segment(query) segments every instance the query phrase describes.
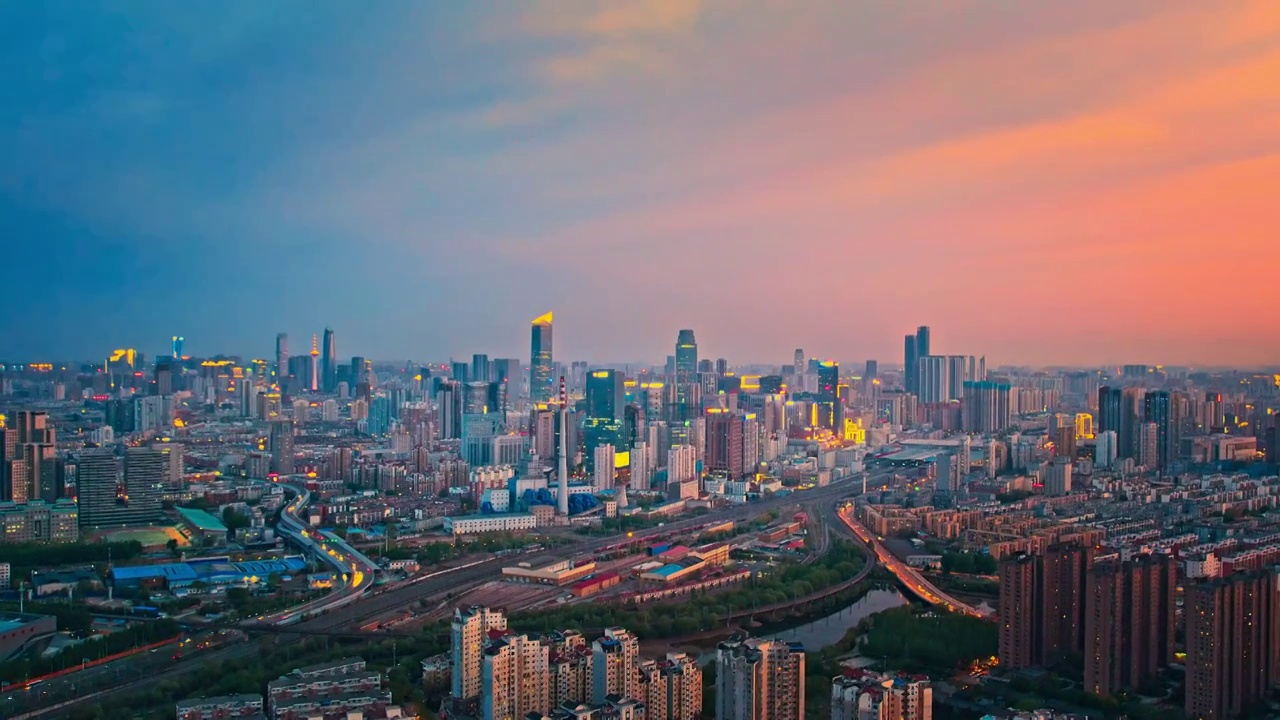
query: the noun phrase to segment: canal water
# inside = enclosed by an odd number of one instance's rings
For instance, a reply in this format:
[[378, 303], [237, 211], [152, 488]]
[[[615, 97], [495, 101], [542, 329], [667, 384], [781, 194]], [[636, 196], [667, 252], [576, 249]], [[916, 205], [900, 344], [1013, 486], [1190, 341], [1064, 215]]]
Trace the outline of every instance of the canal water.
[[[832, 614], [797, 627], [762, 636], [766, 638], [789, 642], [801, 642], [808, 652], [820, 650], [839, 641], [847, 631], [853, 628], [863, 619], [873, 614], [908, 604], [908, 600], [899, 591], [878, 589], [871, 591], [856, 602]], [[714, 661], [716, 656], [715, 647], [711, 646], [694, 653], [699, 664], [704, 666]]]
[[878, 589], [871, 591], [861, 599], [837, 612], [804, 625], [770, 634], [764, 637], [781, 641], [802, 643], [807, 651], [816, 651], [839, 641], [847, 631], [855, 627], [865, 618], [873, 614], [908, 604], [908, 600], [899, 591]]

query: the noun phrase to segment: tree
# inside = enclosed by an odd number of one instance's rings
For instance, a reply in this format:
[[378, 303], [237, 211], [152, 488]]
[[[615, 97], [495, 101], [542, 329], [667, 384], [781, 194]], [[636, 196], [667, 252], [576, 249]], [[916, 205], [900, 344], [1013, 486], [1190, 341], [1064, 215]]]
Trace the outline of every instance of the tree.
[[233, 532], [238, 529], [250, 527], [251, 523], [250, 518], [245, 514], [237, 511], [233, 508], [229, 506], [223, 510], [222, 516], [223, 524], [227, 527], [228, 531]]
[[226, 595], [227, 601], [234, 607], [238, 608], [243, 606], [250, 601], [251, 595], [248, 589], [241, 587], [234, 587], [227, 590]]
[[179, 545], [178, 540], [171, 538], [166, 542], [166, 546], [170, 553], [176, 557], [177, 557], [181, 554], [178, 549]]

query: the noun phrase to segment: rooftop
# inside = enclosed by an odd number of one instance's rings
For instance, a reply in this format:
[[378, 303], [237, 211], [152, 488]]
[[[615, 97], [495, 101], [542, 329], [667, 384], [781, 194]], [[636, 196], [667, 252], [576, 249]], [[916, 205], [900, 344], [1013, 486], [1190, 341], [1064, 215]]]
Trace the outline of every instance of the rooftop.
[[225, 533], [229, 530], [218, 518], [203, 510], [190, 508], [178, 507], [176, 509], [183, 519], [201, 532], [218, 532]]

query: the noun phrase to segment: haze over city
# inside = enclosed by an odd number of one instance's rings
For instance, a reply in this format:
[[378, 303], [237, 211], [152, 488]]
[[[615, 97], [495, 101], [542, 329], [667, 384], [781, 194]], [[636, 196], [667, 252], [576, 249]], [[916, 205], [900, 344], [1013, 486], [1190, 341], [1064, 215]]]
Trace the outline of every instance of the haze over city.
[[575, 358], [662, 360], [678, 327], [693, 327], [709, 352], [746, 361], [781, 362], [795, 345], [846, 360], [898, 356], [902, 325], [930, 324], [948, 351], [985, 354], [1000, 363], [1263, 365], [1280, 353], [1269, 309], [1280, 305], [1274, 188], [1279, 180], [1280, 8], [1274, 2], [1104, 1], [1010, 6], [1002, 3], [739, 3], [663, 0], [654, 2], [596, 3], [7, 3], [0, 11], [0, 61], [7, 67], [0, 121], [10, 151], [0, 153], [0, 228], [9, 256], [0, 271], [6, 356], [33, 360], [96, 358], [114, 346], [160, 351], [170, 334], [186, 335], [191, 353], [266, 356], [274, 333], [338, 328], [345, 349], [380, 358], [433, 359], [479, 351], [518, 356], [530, 317], [555, 309], [561, 349]]

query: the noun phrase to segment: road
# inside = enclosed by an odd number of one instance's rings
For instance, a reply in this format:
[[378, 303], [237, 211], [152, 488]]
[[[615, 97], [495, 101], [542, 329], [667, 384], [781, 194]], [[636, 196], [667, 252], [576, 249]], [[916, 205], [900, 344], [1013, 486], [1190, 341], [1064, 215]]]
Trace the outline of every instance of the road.
[[[421, 600], [456, 596], [465, 590], [498, 577], [502, 568], [516, 561], [512, 556], [478, 561], [453, 569], [445, 569], [376, 594], [367, 590], [372, 584], [371, 573], [355, 586], [356, 592], [325, 596], [329, 600], [342, 598], [321, 608], [311, 607], [317, 616], [302, 619], [296, 608], [273, 614], [262, 622], [295, 623], [300, 630], [317, 631], [351, 629], [415, 604]], [[21, 709], [29, 711], [19, 715], [6, 715], [10, 709], [0, 705], [0, 717], [22, 718], [26, 720], [58, 718], [82, 705], [101, 704], [110, 698], [135, 692], [163, 679], [188, 674], [209, 662], [250, 658], [258, 651], [255, 643], [244, 642], [194, 655], [182, 662], [139, 670], [128, 667], [118, 669], [115, 663], [97, 668], [90, 677], [74, 672], [56, 692], [49, 690]], [[827, 486], [791, 493], [716, 511], [702, 516], [672, 520], [660, 527], [634, 533], [633, 538], [622, 535], [586, 539], [574, 544], [557, 548], [557, 554], [587, 554], [624, 541], [643, 542], [647, 539], [705, 525], [746, 519], [774, 509], [809, 506], [830, 507], [838, 498], [861, 493], [861, 480], [844, 480]], [[872, 472], [867, 488], [883, 488], [890, 480], [892, 471]], [[344, 557], [364, 558], [340, 540], [327, 538], [325, 544], [338, 550]], [[104, 677], [117, 683], [102, 691], [85, 692]], [[293, 514], [306, 504], [296, 499], [282, 518], [292, 516], [297, 523], [303, 522]]]
[[874, 549], [878, 561], [893, 573], [901, 583], [923, 600], [934, 606], [944, 606], [953, 611], [979, 618], [988, 618], [984, 613], [942, 591], [926, 579], [921, 574], [894, 555], [880, 542], [854, 516], [851, 508], [843, 508], [839, 514], [841, 521], [865, 543]]

